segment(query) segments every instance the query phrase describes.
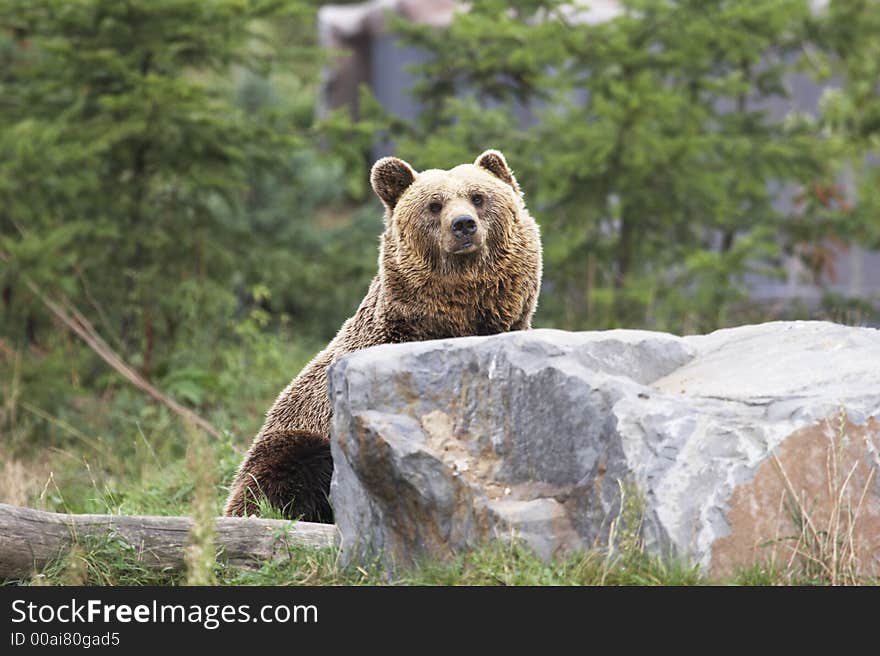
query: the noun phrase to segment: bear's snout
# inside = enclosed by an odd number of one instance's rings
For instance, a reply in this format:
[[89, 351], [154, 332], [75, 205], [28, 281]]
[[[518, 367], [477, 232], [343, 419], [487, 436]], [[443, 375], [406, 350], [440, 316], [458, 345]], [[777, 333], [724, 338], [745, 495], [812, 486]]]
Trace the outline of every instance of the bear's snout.
[[457, 238], [461, 239], [473, 236], [477, 230], [477, 224], [475, 219], [468, 215], [457, 216], [452, 222], [451, 227], [452, 232]]
[[443, 244], [446, 252], [457, 256], [474, 253], [483, 249], [484, 235], [476, 218], [470, 214], [455, 214], [446, 225], [447, 232], [443, 239]]

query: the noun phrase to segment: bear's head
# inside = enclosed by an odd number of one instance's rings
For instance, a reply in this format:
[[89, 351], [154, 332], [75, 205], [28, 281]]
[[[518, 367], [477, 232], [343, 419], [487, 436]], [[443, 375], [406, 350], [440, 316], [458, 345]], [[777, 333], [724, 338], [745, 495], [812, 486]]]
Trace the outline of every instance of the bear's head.
[[371, 171], [371, 185], [386, 207], [386, 229], [383, 238], [383, 254], [387, 265], [390, 260], [410, 272], [423, 271], [428, 275], [461, 273], [488, 265], [515, 250], [522, 240], [521, 233], [534, 229], [534, 222], [526, 211], [519, 186], [502, 153], [495, 150], [488, 150], [479, 156], [473, 164], [464, 164], [448, 170], [428, 170], [418, 173], [406, 162], [394, 157], [386, 157], [376, 162]]

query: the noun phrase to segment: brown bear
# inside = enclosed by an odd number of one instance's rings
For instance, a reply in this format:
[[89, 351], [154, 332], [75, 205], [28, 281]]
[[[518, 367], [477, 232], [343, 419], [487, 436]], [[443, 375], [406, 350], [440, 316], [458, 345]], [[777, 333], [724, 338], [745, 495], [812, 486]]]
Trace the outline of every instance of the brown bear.
[[261, 497], [287, 517], [308, 521], [333, 522], [328, 496], [333, 467], [329, 446], [331, 407], [327, 390], [327, 367], [344, 355], [373, 345], [498, 333], [529, 328], [538, 298], [542, 271], [541, 246], [538, 226], [526, 209], [518, 183], [500, 151], [487, 150], [473, 162], [447, 170], [427, 170], [419, 174], [403, 160], [387, 156], [373, 164], [371, 186], [385, 205], [385, 229], [380, 241], [379, 270], [357, 312], [344, 323], [336, 336], [279, 395], [240, 467], [225, 507], [225, 515], [256, 515]]

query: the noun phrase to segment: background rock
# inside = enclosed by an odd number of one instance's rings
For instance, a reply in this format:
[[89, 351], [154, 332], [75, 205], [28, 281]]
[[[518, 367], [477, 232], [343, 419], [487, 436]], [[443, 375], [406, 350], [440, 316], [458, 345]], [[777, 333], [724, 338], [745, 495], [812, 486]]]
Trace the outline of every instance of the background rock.
[[641, 533], [650, 552], [682, 557], [722, 576], [759, 559], [787, 563], [793, 552], [817, 549], [830, 533], [847, 538], [838, 555], [841, 567], [858, 565], [863, 571], [880, 575], [880, 331], [818, 322], [776, 322], [684, 338], [642, 331], [572, 333], [550, 330], [375, 347], [344, 358], [330, 370], [334, 417], [332, 448], [336, 468], [330, 494], [346, 560], [380, 556], [389, 568], [426, 556], [444, 556], [492, 538], [516, 535], [542, 555], [607, 545], [612, 525], [620, 516], [622, 493], [637, 501], [642, 513]]

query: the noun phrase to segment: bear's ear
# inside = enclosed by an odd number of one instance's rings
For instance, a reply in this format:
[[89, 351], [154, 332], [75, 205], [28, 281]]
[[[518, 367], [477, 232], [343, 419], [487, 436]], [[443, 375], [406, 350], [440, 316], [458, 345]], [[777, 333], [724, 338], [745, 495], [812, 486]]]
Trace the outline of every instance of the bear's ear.
[[521, 193], [520, 188], [502, 153], [497, 150], [488, 150], [483, 153], [475, 160], [474, 164], [486, 170], [493, 175], [511, 186], [517, 193]]
[[386, 157], [379, 160], [373, 165], [370, 178], [372, 187], [374, 191], [390, 211], [394, 209], [401, 195], [414, 181], [417, 174], [407, 162], [394, 157]]

